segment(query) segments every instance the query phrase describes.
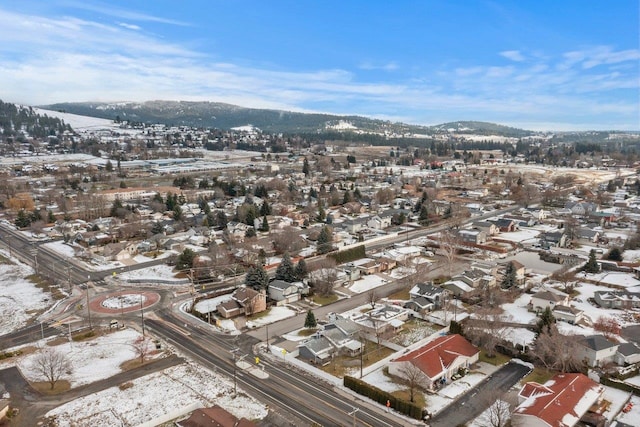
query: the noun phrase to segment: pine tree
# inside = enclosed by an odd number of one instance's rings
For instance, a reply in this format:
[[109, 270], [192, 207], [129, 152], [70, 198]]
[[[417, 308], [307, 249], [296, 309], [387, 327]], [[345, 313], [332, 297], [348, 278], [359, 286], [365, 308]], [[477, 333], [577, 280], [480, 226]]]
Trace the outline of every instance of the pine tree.
[[296, 278], [293, 264], [290, 257], [288, 253], [285, 253], [283, 256], [281, 261], [277, 268], [275, 275], [275, 279], [280, 280], [287, 282], [292, 282], [296, 281]]
[[301, 258], [296, 265], [294, 272], [294, 273], [296, 280], [300, 281], [307, 277], [308, 272], [305, 260]]
[[267, 288], [269, 282], [269, 278], [267, 274], [261, 264], [257, 266], [250, 266], [245, 276], [245, 284], [250, 287], [257, 290], [263, 289]]
[[317, 322], [314, 314], [312, 310], [308, 310], [305, 320], [304, 327], [307, 328], [313, 328], [317, 327]]
[[587, 273], [598, 273], [600, 270], [600, 268], [596, 258], [596, 254], [594, 249], [591, 249], [588, 260], [584, 266], [583, 266], [582, 270]]
[[269, 224], [266, 216], [263, 216], [263, 220], [261, 225], [259, 231], [264, 232], [268, 232], [269, 230]]
[[176, 264], [176, 268], [182, 271], [191, 268], [195, 259], [196, 255], [194, 251], [188, 248], [186, 248], [178, 257]]
[[318, 210], [317, 221], [320, 222], [324, 222], [326, 218], [326, 215], [325, 210], [324, 210], [322, 201], [319, 200], [318, 203]]
[[540, 317], [536, 325], [536, 332], [538, 335], [546, 329], [548, 333], [556, 321], [551, 311], [550, 307], [546, 307], [544, 311], [540, 315]]
[[504, 289], [508, 289], [516, 285], [517, 285], [517, 279], [516, 270], [512, 262], [509, 262], [506, 267], [504, 277], [501, 283], [501, 287]]
[[332, 236], [331, 231], [328, 226], [323, 226], [318, 237], [317, 242], [317, 246], [319, 254], [324, 254], [330, 252], [332, 249]]
[[272, 211], [271, 207], [270, 206], [266, 200], [265, 200], [261, 206], [260, 211], [260, 215], [263, 216], [271, 215]]
[[308, 176], [310, 172], [309, 164], [307, 158], [304, 158], [302, 172], [306, 175], [304, 176]]
[[343, 202], [341, 203], [345, 204], [350, 202], [353, 201], [353, 198], [349, 190], [346, 190], [343, 197]]

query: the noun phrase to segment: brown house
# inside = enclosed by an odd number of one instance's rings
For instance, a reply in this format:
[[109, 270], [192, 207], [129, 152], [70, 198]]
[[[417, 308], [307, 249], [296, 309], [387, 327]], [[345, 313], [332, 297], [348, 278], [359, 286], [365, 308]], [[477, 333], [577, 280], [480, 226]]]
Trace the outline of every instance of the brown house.
[[225, 318], [230, 318], [242, 315], [251, 315], [266, 310], [266, 294], [263, 290], [259, 292], [253, 289], [245, 287], [236, 289], [232, 296], [232, 299], [221, 304], [219, 304], [217, 309], [220, 315]]

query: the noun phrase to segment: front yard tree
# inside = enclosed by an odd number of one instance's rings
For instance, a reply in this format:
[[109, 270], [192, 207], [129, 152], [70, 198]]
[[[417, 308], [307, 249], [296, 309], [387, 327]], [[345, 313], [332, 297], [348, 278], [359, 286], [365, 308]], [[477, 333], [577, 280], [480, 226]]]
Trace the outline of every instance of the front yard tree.
[[183, 271], [192, 268], [194, 260], [196, 255], [194, 251], [188, 248], [187, 248], [177, 257], [176, 267], [179, 271]]
[[314, 328], [317, 326], [317, 322], [314, 314], [312, 310], [309, 309], [306, 316], [304, 326], [306, 328]]
[[536, 325], [536, 332], [539, 334], [545, 331], [550, 331], [555, 324], [556, 320], [552, 313], [550, 307], [546, 307], [544, 311], [540, 315], [540, 317]]
[[415, 393], [418, 389], [422, 387], [426, 387], [426, 380], [425, 375], [422, 370], [412, 363], [406, 361], [403, 366], [399, 371], [403, 379], [404, 384], [408, 387], [409, 390], [410, 402], [414, 402]]
[[257, 290], [266, 289], [269, 282], [269, 278], [267, 274], [261, 264], [257, 266], [250, 266], [245, 276], [245, 281], [246, 285], [252, 288]]
[[137, 356], [140, 357], [140, 363], [143, 364], [146, 357], [151, 351], [152, 349], [152, 342], [150, 338], [146, 336], [140, 336], [131, 344]]
[[317, 246], [319, 254], [324, 254], [329, 252], [333, 249], [332, 244], [333, 237], [330, 227], [324, 225], [321, 230], [317, 240]]
[[543, 330], [536, 339], [535, 344], [532, 350], [532, 355], [546, 368], [552, 370], [556, 370], [564, 373], [569, 372], [579, 372], [583, 367], [583, 363], [580, 357], [581, 351], [579, 350], [581, 345], [579, 342], [580, 337], [573, 335], [566, 336], [559, 333], [555, 325], [550, 328]]
[[57, 382], [62, 379], [62, 377], [70, 371], [72, 367], [69, 360], [65, 354], [53, 348], [43, 348], [34, 359], [34, 369], [39, 374], [50, 384], [50, 389], [53, 390]]
[[600, 270], [596, 257], [596, 253], [594, 249], [590, 249], [589, 256], [588, 260], [583, 267], [583, 271], [586, 273], [598, 273]]
[[292, 282], [296, 281], [296, 277], [293, 264], [290, 257], [288, 253], [285, 252], [280, 263], [277, 268], [275, 275], [275, 279], [280, 280], [287, 282]]
[[263, 216], [262, 224], [261, 225], [259, 229], [259, 231], [264, 232], [268, 232], [270, 228], [268, 221], [266, 216]]
[[512, 262], [509, 262], [506, 266], [505, 273], [503, 279], [500, 286], [504, 289], [509, 289], [516, 285], [517, 285], [517, 281], [516, 270]]
[[301, 258], [296, 265], [296, 266], [294, 270], [295, 279], [299, 281], [300, 281], [307, 277], [308, 273], [306, 264], [305, 259]]
[[614, 261], [623, 261], [622, 252], [619, 248], [615, 247], [608, 252], [608, 253], [606, 257], [607, 260]]

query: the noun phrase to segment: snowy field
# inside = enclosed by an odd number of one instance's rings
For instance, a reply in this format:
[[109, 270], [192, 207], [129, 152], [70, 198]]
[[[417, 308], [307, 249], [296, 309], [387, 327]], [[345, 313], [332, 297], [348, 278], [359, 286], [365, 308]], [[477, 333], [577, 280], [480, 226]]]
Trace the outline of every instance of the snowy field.
[[[43, 311], [50, 307], [53, 303], [51, 294], [36, 287], [32, 282], [28, 281], [25, 277], [33, 273], [32, 268], [14, 260], [15, 264], [0, 264], [0, 334], [4, 334], [12, 332], [24, 327], [36, 312]], [[0, 254], [8, 259], [8, 253], [1, 252]]]
[[185, 278], [176, 278], [172, 267], [164, 264], [153, 266], [131, 271], [123, 272], [117, 275], [118, 278], [125, 281], [134, 280], [157, 280], [170, 281], [183, 282]]
[[157, 419], [169, 414], [167, 420], [177, 417], [198, 407], [205, 407], [217, 404], [237, 417], [243, 417], [251, 420], [262, 419], [267, 415], [267, 408], [252, 398], [240, 392], [233, 398], [233, 383], [199, 366], [187, 363], [131, 381], [128, 388], [113, 387], [91, 395], [70, 402], [47, 413], [48, 417], [55, 418], [59, 427], [81, 426], [85, 427], [118, 426], [137, 426], [145, 422]]
[[[137, 331], [130, 329], [124, 329], [115, 331], [88, 341], [73, 342], [51, 347], [67, 356], [73, 368], [70, 373], [62, 378], [70, 382], [71, 388], [108, 378], [122, 371], [121, 364], [139, 357], [133, 346], [134, 342], [142, 336]], [[38, 351], [21, 357], [14, 361], [27, 379], [34, 382], [43, 381], [42, 376], [35, 370], [34, 365]]]
[[362, 293], [374, 289], [387, 283], [387, 280], [374, 274], [372, 275], [367, 275], [353, 282], [353, 283], [349, 288], [349, 290], [355, 293]]
[[529, 324], [530, 323], [535, 323], [536, 319], [535, 313], [528, 311], [527, 306], [531, 299], [531, 295], [525, 293], [521, 295], [512, 303], [506, 303], [501, 306], [505, 312], [502, 318], [506, 321]]
[[604, 272], [592, 274], [593, 273], [580, 273], [577, 275], [579, 278], [583, 278], [587, 279], [591, 281], [596, 281], [608, 285], [627, 288], [636, 286], [640, 286], [640, 281], [636, 279], [632, 274], [621, 272], [612, 272], [604, 271]]

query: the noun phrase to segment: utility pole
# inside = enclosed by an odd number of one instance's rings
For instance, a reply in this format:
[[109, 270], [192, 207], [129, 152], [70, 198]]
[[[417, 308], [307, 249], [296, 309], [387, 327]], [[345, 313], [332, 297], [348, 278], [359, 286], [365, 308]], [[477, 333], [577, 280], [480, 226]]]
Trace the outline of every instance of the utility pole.
[[140, 293], [140, 302], [141, 316], [141, 320], [142, 330], [143, 338], [145, 335], [144, 314], [143, 305], [143, 297]]
[[269, 345], [269, 337], [268, 324], [266, 324], [266, 336], [267, 352], [271, 351], [270, 350]]
[[86, 303], [87, 307], [89, 324], [90, 330], [92, 330], [91, 312], [90, 305], [89, 295], [91, 283], [90, 285], [90, 276], [86, 276], [88, 277], [86, 289]]
[[234, 389], [234, 397], [237, 396], [237, 359], [236, 359], [239, 348], [234, 348], [231, 352], [233, 356], [233, 369]]

